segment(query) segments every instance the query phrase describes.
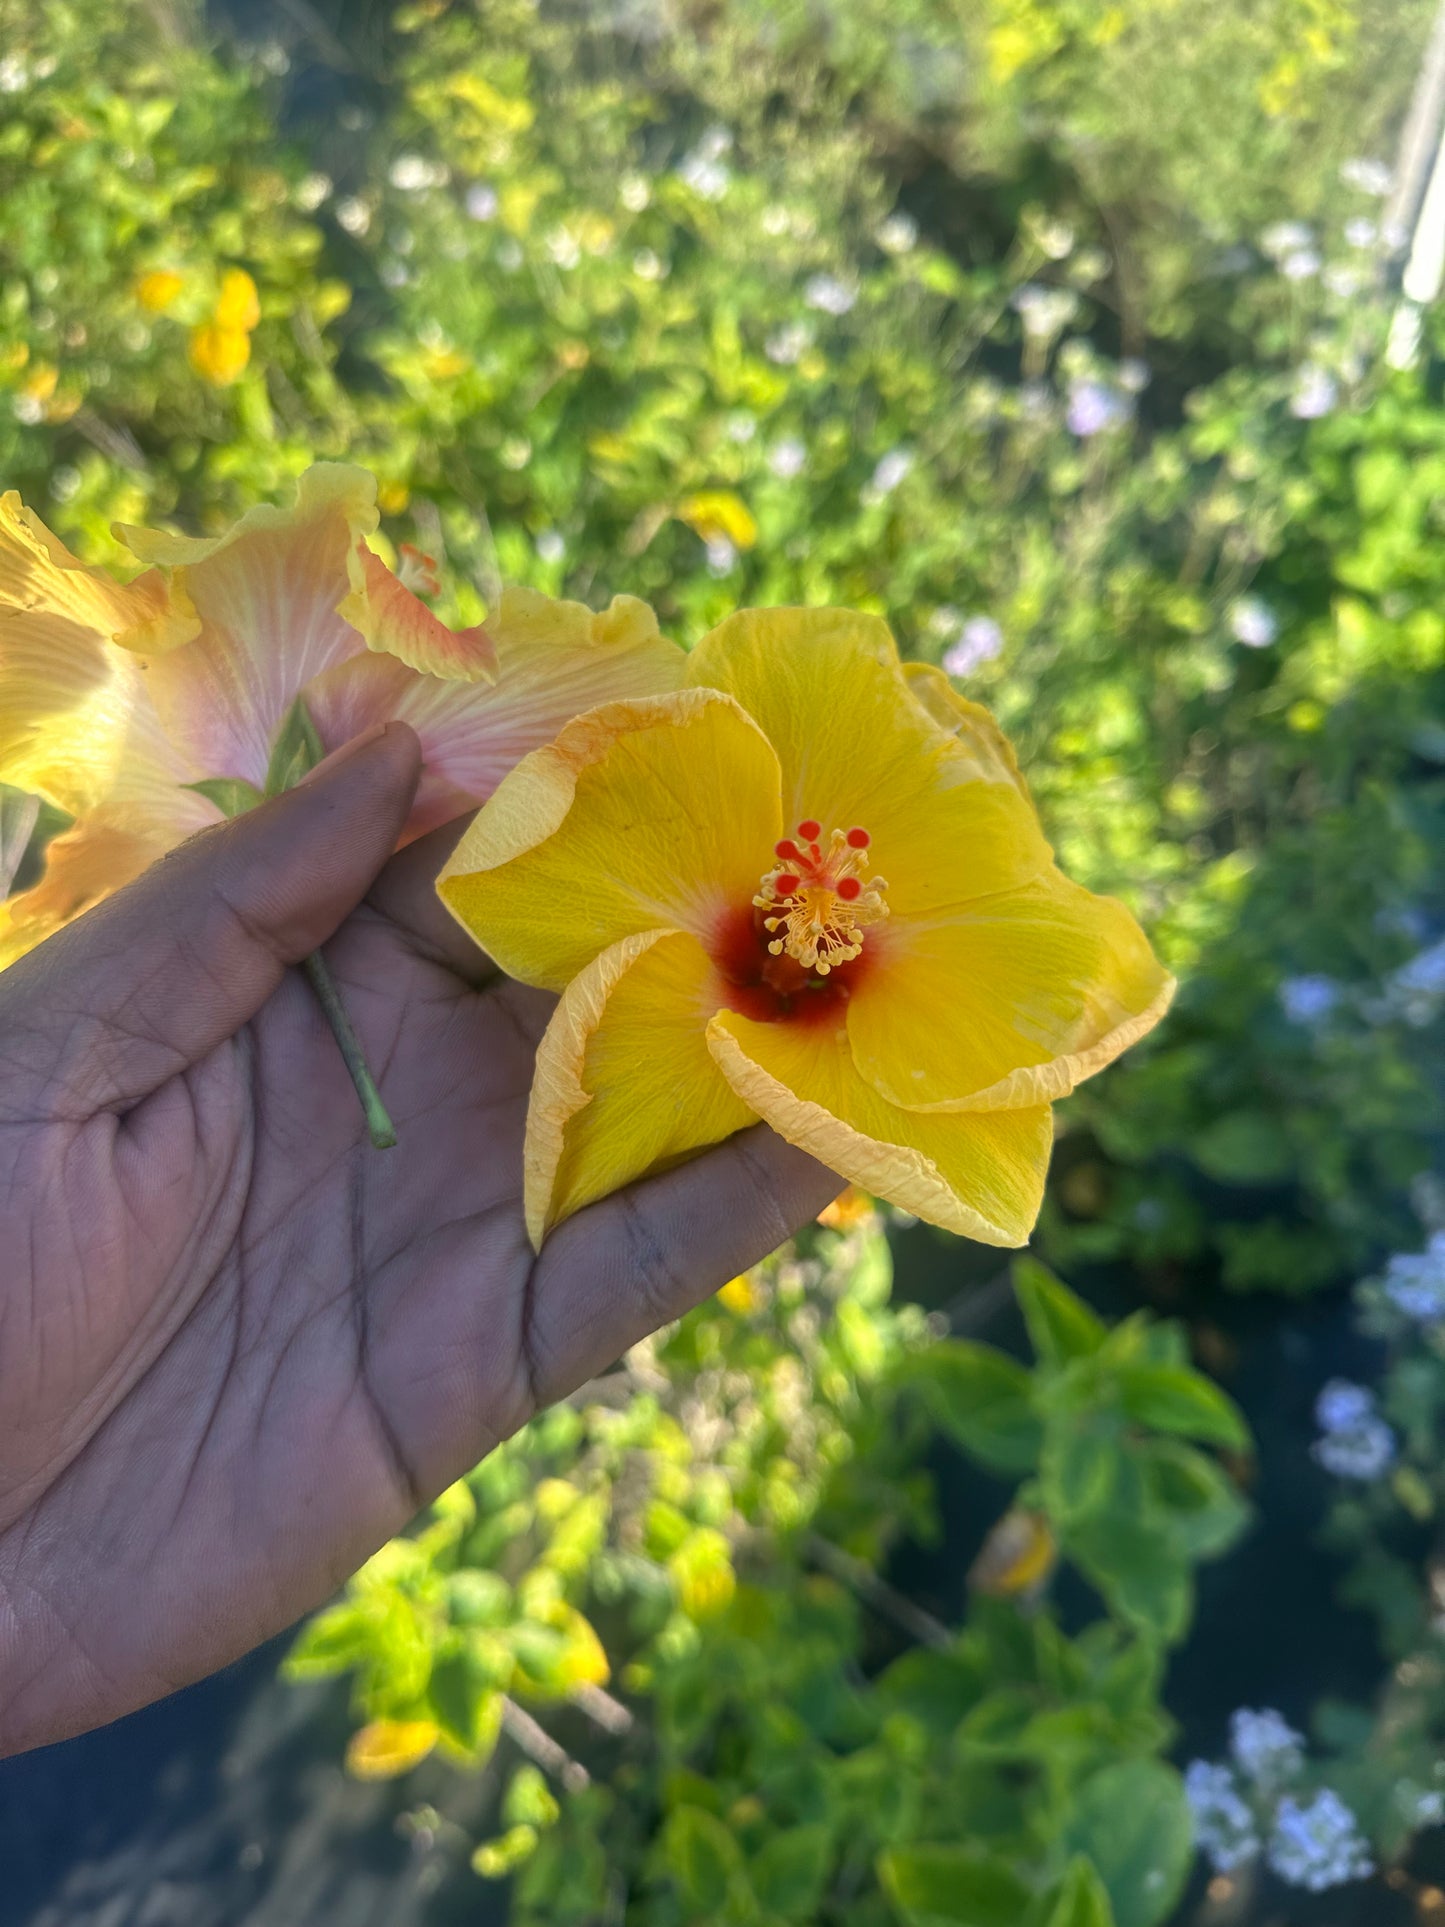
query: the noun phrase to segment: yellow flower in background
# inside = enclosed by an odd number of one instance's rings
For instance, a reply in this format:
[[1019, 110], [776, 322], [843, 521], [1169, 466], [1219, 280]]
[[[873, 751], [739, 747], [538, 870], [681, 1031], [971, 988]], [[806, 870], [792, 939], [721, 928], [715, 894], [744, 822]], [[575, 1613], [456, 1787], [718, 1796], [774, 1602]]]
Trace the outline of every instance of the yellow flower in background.
[[43, 362], [35, 365], [20, 386], [20, 393], [31, 401], [42, 404], [50, 402], [56, 391], [59, 379], [59, 370], [54, 364]]
[[188, 345], [188, 358], [193, 369], [213, 386], [230, 386], [237, 380], [249, 364], [251, 352], [249, 334], [211, 322], [198, 325], [191, 330]]
[[142, 307], [153, 313], [162, 313], [172, 305], [184, 286], [183, 276], [173, 270], [157, 269], [141, 275], [134, 285], [135, 297]]
[[511, 772], [463, 839], [438, 883], [442, 899], [506, 972], [561, 994], [538, 1054], [525, 1143], [526, 1216], [534, 1243], [581, 1206], [762, 1119], [864, 1190], [946, 1228], [998, 1246], [1024, 1243], [1036, 1217], [1052, 1142], [1050, 1105], [1158, 1022], [1174, 988], [1126, 908], [1072, 884], [1056, 868], [1008, 746], [985, 711], [955, 695], [941, 671], [900, 663], [890, 632], [878, 619], [842, 611], [778, 610], [734, 614], [690, 654], [680, 691], [583, 714]]
[[994, 1524], [968, 1574], [968, 1584], [976, 1591], [995, 1597], [1029, 1598], [1038, 1594], [1047, 1583], [1057, 1562], [1058, 1548], [1049, 1521], [1041, 1512], [1015, 1507]]
[[248, 333], [254, 330], [260, 321], [260, 302], [255, 282], [245, 270], [233, 267], [223, 272], [218, 296], [213, 312], [213, 321], [221, 328]]
[[739, 496], [729, 490], [695, 492], [684, 499], [677, 510], [679, 518], [706, 542], [727, 540], [740, 550], [750, 550], [757, 542], [758, 526], [751, 512]]
[[718, 1301], [728, 1310], [738, 1316], [748, 1316], [760, 1306], [761, 1298], [749, 1274], [740, 1274], [727, 1282], [716, 1294]]
[[380, 721], [405, 719], [423, 742], [423, 775], [403, 841], [481, 803], [521, 756], [551, 738], [573, 714], [602, 701], [677, 688], [685, 661], [644, 604], [622, 597], [601, 614], [527, 590], [508, 590], [485, 626], [453, 633], [413, 591], [435, 585], [433, 560], [408, 554], [394, 575], [367, 544], [378, 523], [373, 477], [357, 468], [321, 463], [301, 476], [294, 508], [255, 507], [222, 537], [203, 540], [126, 527], [116, 532], [148, 570], [126, 585], [77, 560], [11, 492], [0, 497], [0, 782], [45, 798], [76, 819], [49, 847], [42, 879], [0, 903], [0, 967], [8, 964], [196, 830], [262, 797], [282, 731], [299, 698], [324, 749], [332, 749]]

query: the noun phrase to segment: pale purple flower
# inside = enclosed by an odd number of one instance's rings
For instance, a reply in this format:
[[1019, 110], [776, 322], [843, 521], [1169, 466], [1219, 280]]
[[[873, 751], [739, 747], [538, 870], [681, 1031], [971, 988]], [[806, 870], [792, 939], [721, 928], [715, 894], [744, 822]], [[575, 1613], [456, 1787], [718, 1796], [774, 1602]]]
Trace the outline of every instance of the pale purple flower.
[[1375, 1398], [1369, 1388], [1341, 1378], [1335, 1378], [1326, 1382], [1317, 1397], [1314, 1412], [1316, 1422], [1324, 1433], [1331, 1435], [1353, 1431], [1375, 1414]]
[[1374, 1396], [1367, 1388], [1339, 1378], [1325, 1384], [1316, 1401], [1315, 1416], [1323, 1435], [1311, 1448], [1316, 1461], [1332, 1476], [1369, 1483], [1382, 1475], [1395, 1460], [1396, 1444], [1392, 1429], [1376, 1413]]
[[1277, 617], [1266, 602], [1256, 596], [1241, 596], [1231, 603], [1229, 613], [1230, 628], [1235, 640], [1250, 648], [1262, 648], [1270, 646], [1277, 638], [1279, 625]]
[[1439, 1322], [1445, 1318], [1445, 1232], [1436, 1232], [1423, 1252], [1393, 1255], [1388, 1262], [1383, 1280], [1383, 1294], [1402, 1314], [1422, 1324]]
[[1330, 413], [1338, 399], [1338, 385], [1333, 375], [1316, 364], [1305, 364], [1299, 369], [1289, 406], [1292, 414], [1300, 420], [1318, 419]]
[[1197, 1759], [1190, 1763], [1184, 1774], [1184, 1789], [1190, 1810], [1196, 1846], [1217, 1873], [1228, 1874], [1240, 1868], [1256, 1857], [1262, 1847], [1253, 1816], [1228, 1766]]
[[914, 464], [914, 456], [906, 448], [898, 447], [885, 454], [877, 463], [870, 484], [871, 489], [877, 497], [883, 497], [893, 492], [907, 476]]
[[1445, 992], [1445, 938], [1418, 954], [1406, 964], [1394, 972], [1391, 980], [1393, 988], [1408, 995], [1433, 997]]
[[1323, 974], [1307, 974], [1283, 980], [1279, 989], [1279, 1000], [1285, 1016], [1290, 1023], [1303, 1027], [1310, 1027], [1324, 1021], [1338, 1005], [1340, 994], [1339, 985]]
[[1230, 1748], [1239, 1769], [1262, 1793], [1273, 1790], [1296, 1773], [1303, 1763], [1304, 1738], [1288, 1724], [1277, 1710], [1240, 1708], [1232, 1714], [1230, 1725]]
[[1116, 390], [1091, 377], [1074, 381], [1069, 390], [1066, 419], [1070, 431], [1081, 439], [1088, 439], [1128, 419], [1131, 409], [1128, 399]]
[[837, 317], [847, 314], [857, 302], [857, 289], [834, 276], [827, 274], [816, 274], [809, 279], [804, 290], [804, 302], [810, 307]]
[[998, 657], [1003, 648], [1004, 636], [999, 624], [988, 615], [974, 615], [963, 622], [957, 639], [943, 655], [942, 666], [949, 675], [966, 678], [983, 664]]
[[1374, 1865], [1354, 1814], [1331, 1788], [1321, 1788], [1306, 1802], [1287, 1796], [1280, 1801], [1268, 1850], [1269, 1867], [1286, 1883], [1315, 1893], [1370, 1875]]

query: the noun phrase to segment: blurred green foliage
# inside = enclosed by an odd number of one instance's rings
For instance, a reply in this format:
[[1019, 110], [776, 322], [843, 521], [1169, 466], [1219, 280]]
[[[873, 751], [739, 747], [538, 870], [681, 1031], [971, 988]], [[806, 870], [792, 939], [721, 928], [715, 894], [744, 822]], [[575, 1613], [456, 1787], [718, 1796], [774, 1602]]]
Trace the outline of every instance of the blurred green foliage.
[[[187, 0], [0, 0], [0, 476], [87, 555], [116, 562], [112, 519], [214, 530], [324, 456], [374, 468], [388, 536], [441, 555], [468, 620], [504, 578], [592, 600], [642, 594], [684, 643], [739, 603], [843, 602], [887, 616], [907, 653], [946, 664], [1013, 734], [1066, 869], [1140, 911], [1184, 985], [1168, 1023], [1067, 1105], [1038, 1248], [1057, 1267], [1127, 1266], [1141, 1289], [1312, 1291], [1355, 1275], [1410, 1237], [1412, 1180], [1439, 1162], [1445, 770], [1441, 529], [1445, 428], [1430, 374], [1382, 370], [1389, 304], [1378, 175], [1424, 36], [1429, 0], [1116, 0], [729, 0], [727, 5], [488, 0], [280, 12], [246, 45]], [[1194, 1568], [1242, 1527], [1229, 1460], [1243, 1436], [1168, 1329], [1132, 1319], [1110, 1334], [1036, 1266], [1016, 1274], [1038, 1358], [1027, 1367], [890, 1306], [881, 1233], [868, 1221], [810, 1237], [494, 1455], [302, 1636], [293, 1671], [352, 1670], [363, 1715], [354, 1770], [391, 1774], [434, 1751], [477, 1765], [506, 1737], [507, 1783], [477, 1870], [514, 1877], [518, 1920], [641, 1920], [992, 1921], [1138, 1927], [1167, 1913], [1189, 1857], [1159, 1671], [1188, 1626]], [[960, 1626], [925, 1623], [878, 1578], [891, 1546], [932, 1529], [925, 1444], [936, 1426], [1011, 1485]], [[1055, 1554], [1093, 1590], [1095, 1618], [1065, 1634], [1045, 1600]], [[546, 1749], [544, 1714], [596, 1762], [587, 1787]], [[14, 865], [23, 802], [0, 819], [0, 863]]]

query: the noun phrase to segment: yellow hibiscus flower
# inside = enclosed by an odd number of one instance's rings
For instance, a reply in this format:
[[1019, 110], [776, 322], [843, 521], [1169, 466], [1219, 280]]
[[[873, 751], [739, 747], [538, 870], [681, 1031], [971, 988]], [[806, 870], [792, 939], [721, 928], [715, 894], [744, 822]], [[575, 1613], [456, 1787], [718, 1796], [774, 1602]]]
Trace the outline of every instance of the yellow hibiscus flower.
[[410, 552], [395, 575], [366, 543], [377, 524], [374, 477], [357, 468], [322, 463], [301, 476], [295, 508], [256, 507], [220, 538], [196, 539], [137, 529], [117, 530], [139, 561], [153, 565], [128, 585], [78, 561], [12, 493], [0, 496], [0, 782], [45, 798], [76, 820], [49, 848], [45, 873], [35, 885], [0, 902], [0, 968], [125, 882], [189, 834], [265, 793], [281, 734], [300, 699], [323, 752], [386, 720], [406, 720], [423, 742], [423, 775], [404, 841], [481, 803], [520, 756], [550, 739], [571, 716], [601, 701], [677, 688], [686, 660], [643, 603], [621, 597], [603, 615], [526, 590], [508, 590], [486, 626], [453, 633], [414, 591], [436, 588], [434, 562]]
[[575, 720], [510, 773], [462, 841], [438, 884], [444, 903], [509, 974], [561, 994], [538, 1055], [525, 1145], [527, 1221], [533, 1241], [591, 1200], [689, 1155], [760, 1118], [866, 1191], [953, 1231], [1000, 1246], [1024, 1243], [1037, 1215], [1052, 1140], [1050, 1103], [1111, 1060], [1162, 1016], [1174, 988], [1127, 909], [1070, 883], [1056, 868], [1008, 745], [986, 711], [956, 696], [940, 671], [901, 663], [884, 623], [845, 611], [741, 611], [710, 633], [688, 659], [684, 687], [666, 696], [607, 705]]

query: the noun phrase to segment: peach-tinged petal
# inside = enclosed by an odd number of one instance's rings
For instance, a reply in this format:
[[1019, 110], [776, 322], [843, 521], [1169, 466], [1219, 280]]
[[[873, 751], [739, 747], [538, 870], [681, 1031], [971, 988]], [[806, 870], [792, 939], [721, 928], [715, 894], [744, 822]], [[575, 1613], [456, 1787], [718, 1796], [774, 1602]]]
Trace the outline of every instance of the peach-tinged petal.
[[359, 631], [371, 649], [387, 653], [413, 669], [435, 677], [465, 682], [490, 682], [495, 678], [497, 663], [495, 643], [484, 625], [453, 632], [414, 594], [362, 540], [351, 548], [348, 560], [351, 588], [339, 606], [339, 613]]
[[424, 752], [423, 777], [405, 835], [413, 838], [487, 800], [503, 778], [525, 755], [550, 741], [575, 716], [607, 702], [668, 693], [680, 686], [686, 656], [660, 634], [651, 608], [632, 597], [619, 597], [600, 615], [576, 602], [556, 601], [530, 589], [506, 589], [491, 628], [498, 649], [499, 677], [490, 690], [413, 672], [393, 656], [361, 655], [323, 674], [302, 693], [324, 743], [333, 749], [378, 721], [404, 720], [419, 734]]
[[929, 919], [895, 917], [888, 926], [886, 967], [862, 979], [848, 1007], [848, 1032], [855, 1063], [863, 1076], [893, 1103], [918, 1111], [982, 1111], [1050, 1103], [1110, 1062], [1162, 1018], [1175, 988], [1130, 912], [1116, 899], [1095, 896], [1051, 869], [1020, 891], [969, 901]]
[[443, 901], [510, 975], [559, 991], [606, 947], [639, 931], [680, 928], [706, 938], [726, 910], [749, 902], [781, 826], [777, 758], [755, 725], [731, 698], [709, 689], [690, 689], [645, 700], [607, 704], [569, 722], [553, 742], [526, 757], [501, 784], [442, 872], [438, 886]]
[[858, 825], [870, 832], [870, 868], [889, 882], [889, 905], [895, 914], [1018, 887], [1045, 868], [1052, 856], [1031, 806], [1007, 763], [939, 723], [909, 689], [887, 627], [878, 619], [840, 610], [785, 609], [738, 612], [705, 637], [688, 660], [688, 683], [716, 687], [737, 698], [774, 745], [782, 767], [784, 812], [789, 824], [815, 818], [826, 832]]
[[[34, 886], [0, 901], [0, 970], [8, 966], [95, 904], [126, 884], [181, 838], [166, 835], [144, 811], [128, 805], [115, 805], [99, 809], [51, 841], [47, 849], [44, 873]], [[216, 819], [217, 813], [197, 796], [184, 800], [194, 807], [190, 828]]]
[[336, 610], [349, 588], [348, 560], [354, 542], [376, 525], [375, 480], [361, 469], [320, 463], [301, 475], [294, 509], [256, 506], [220, 538], [200, 539], [124, 527], [116, 531], [138, 557], [176, 570], [173, 591], [188, 598], [201, 629], [194, 641], [148, 663], [147, 682], [167, 733], [207, 777], [239, 777], [262, 788], [276, 732], [301, 689], [323, 671], [365, 650], [363, 638]]
[[548, 1229], [594, 1200], [723, 1139], [755, 1119], [717, 1069], [706, 1042], [706, 1023], [718, 1004], [713, 969], [696, 938], [681, 932], [649, 931], [624, 938], [597, 957], [567, 986], [538, 1049], [525, 1142], [525, 1201], [529, 1234], [538, 1248]]
[[1051, 1114], [1047, 1105], [978, 1114], [924, 1115], [892, 1105], [856, 1071], [842, 1026], [758, 1023], [725, 1009], [708, 1025], [708, 1043], [720, 1068], [737, 1095], [782, 1135], [855, 1184], [946, 1230], [989, 1244], [1015, 1247], [1026, 1243], [1041, 1202], [1052, 1142]]
[[0, 498], [0, 779], [41, 795], [76, 816], [114, 792], [121, 771], [140, 764], [174, 766], [181, 782], [189, 777], [163, 744], [139, 664], [111, 642], [114, 635], [168, 621], [165, 584], [154, 571], [122, 586], [101, 570], [84, 566], [10, 493]]

